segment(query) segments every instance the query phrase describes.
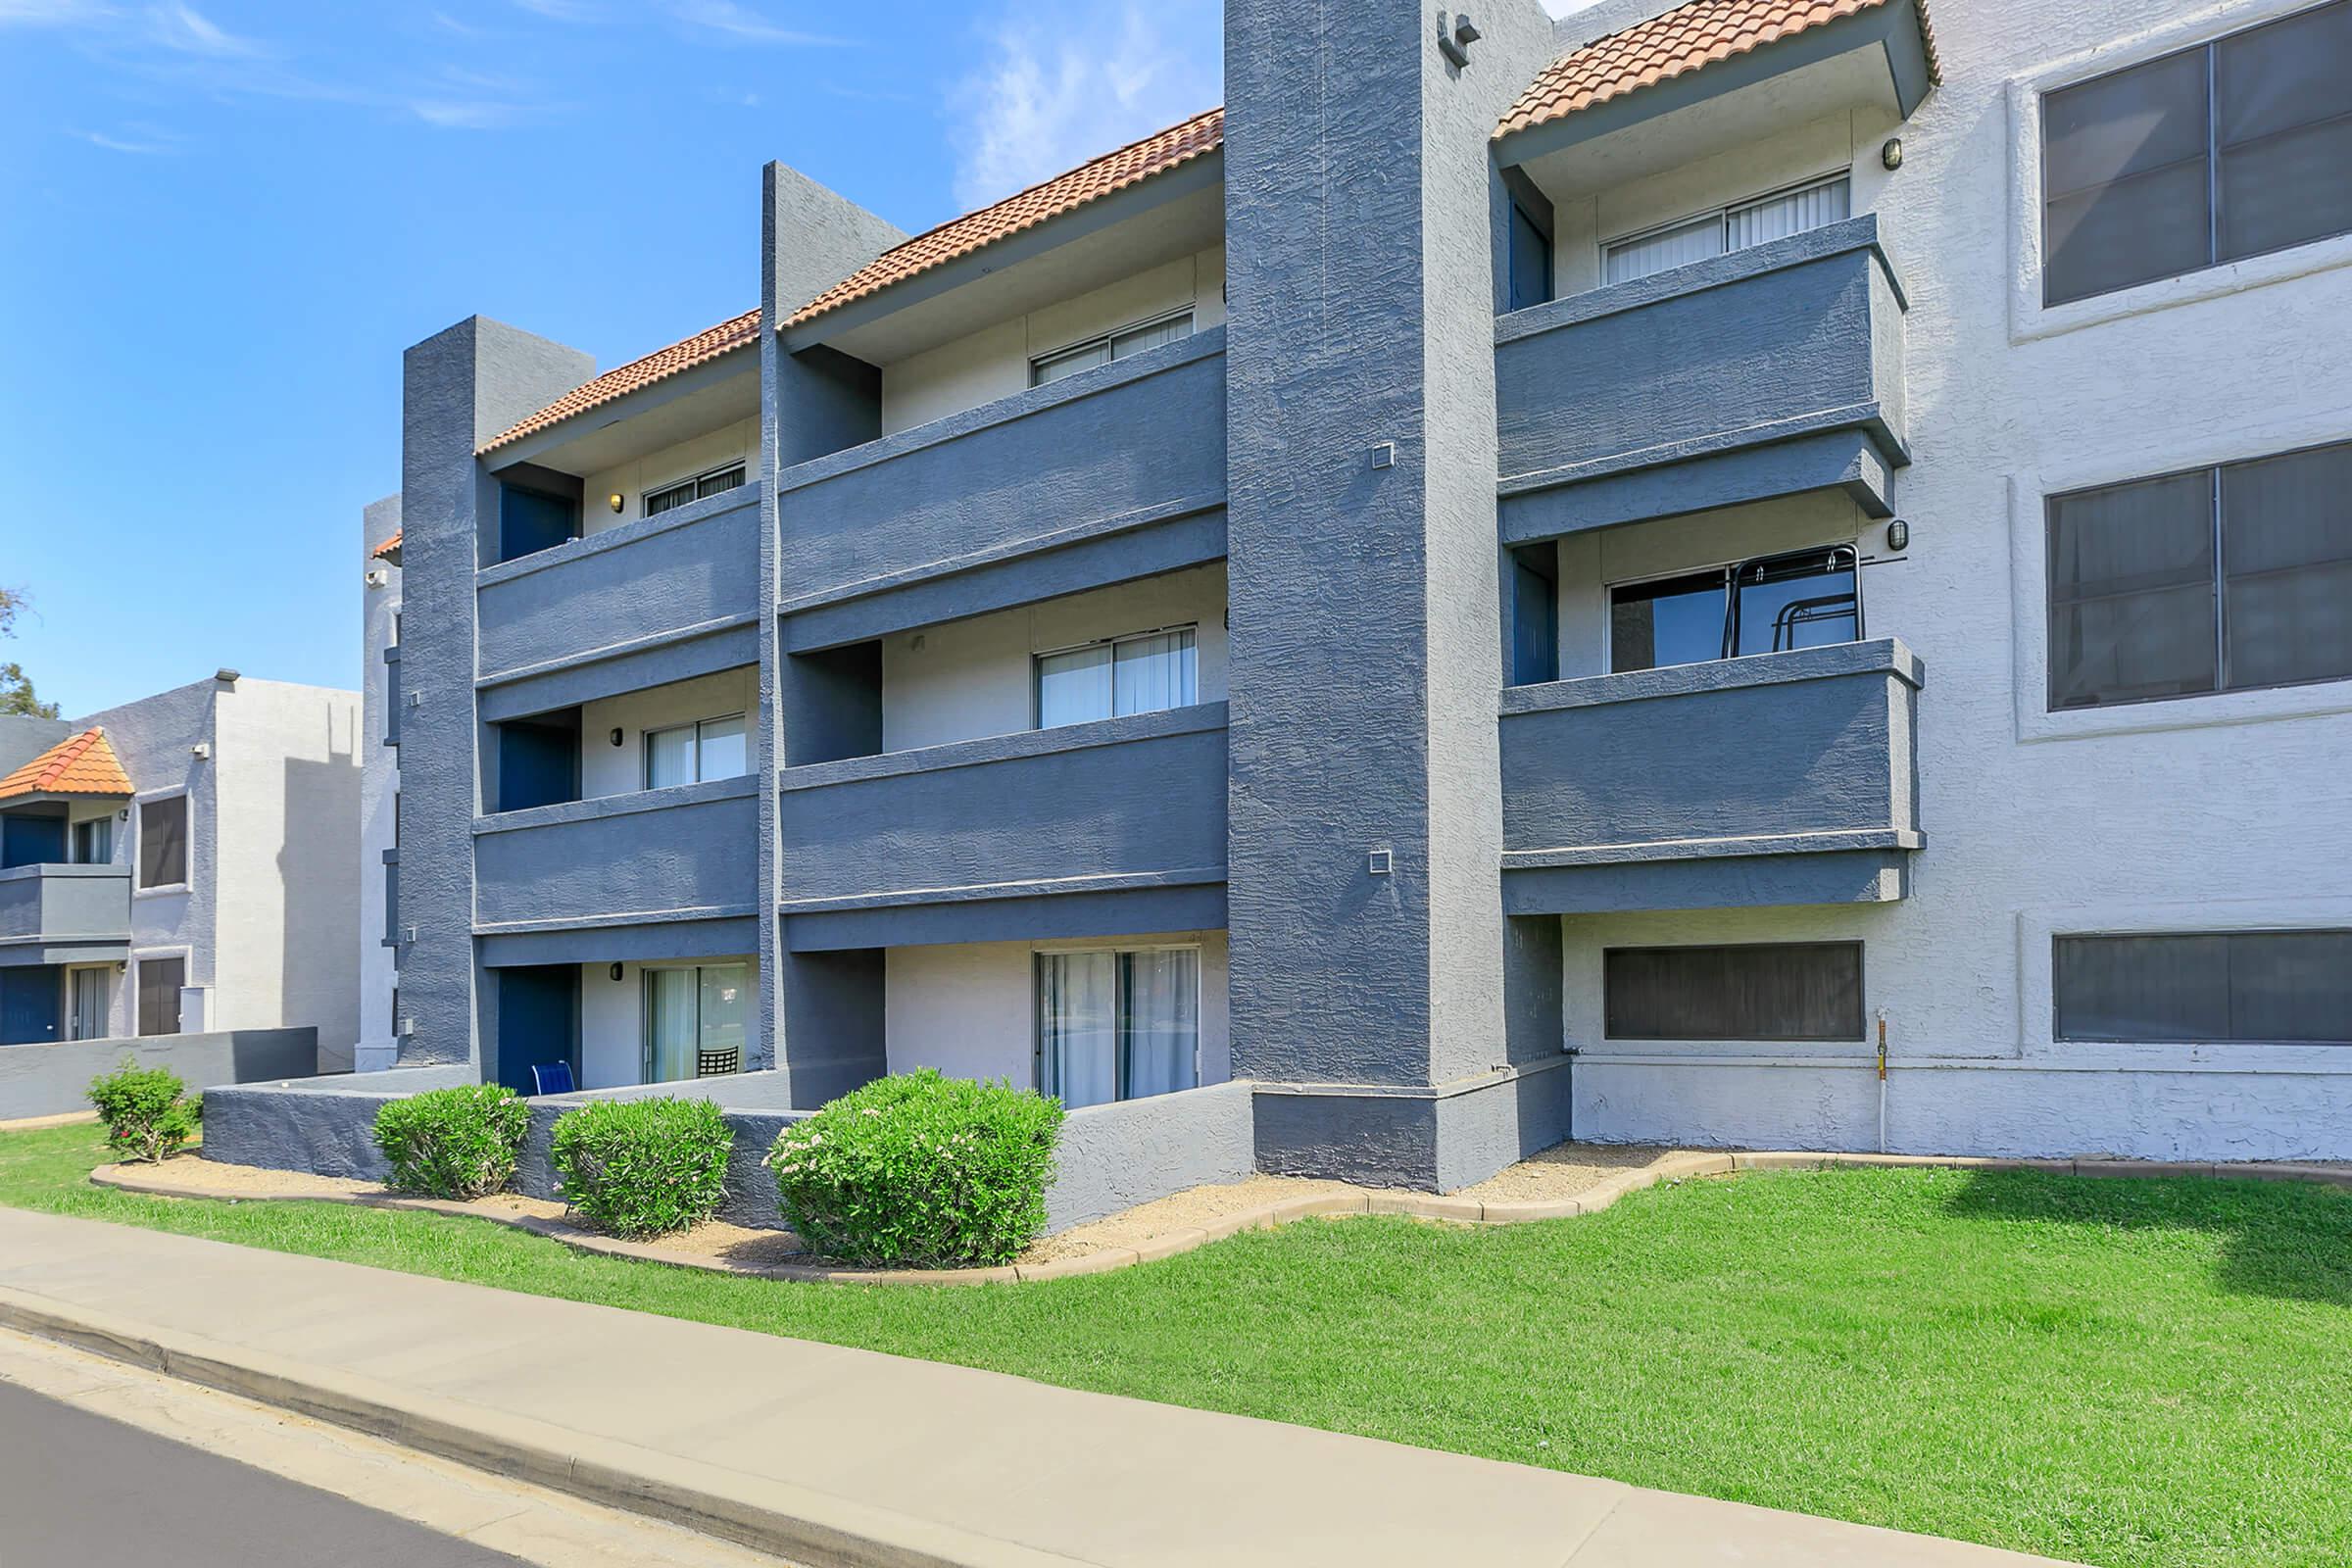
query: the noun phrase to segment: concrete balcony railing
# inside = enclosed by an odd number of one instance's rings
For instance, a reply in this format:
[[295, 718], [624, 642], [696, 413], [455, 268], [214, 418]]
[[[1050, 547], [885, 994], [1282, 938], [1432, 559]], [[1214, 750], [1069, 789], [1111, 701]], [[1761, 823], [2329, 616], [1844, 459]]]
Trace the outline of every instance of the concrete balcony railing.
[[1917, 821], [1916, 712], [1924, 667], [1900, 641], [1876, 641], [1511, 688], [1504, 693], [1500, 722], [1505, 906], [1514, 915], [1891, 901], [1907, 894], [1910, 857], [1924, 844]]
[[759, 482], [755, 482], [478, 572], [478, 675], [487, 682], [506, 682], [584, 663], [660, 654], [681, 643], [714, 644], [689, 667], [668, 668], [624, 682], [622, 689], [757, 662]]
[[0, 966], [126, 959], [130, 928], [129, 868], [108, 864], [34, 864], [0, 870]]
[[512, 932], [588, 926], [749, 919], [757, 907], [758, 824], [755, 779], [749, 776], [549, 806], [478, 818], [474, 825], [476, 929]]
[[1836, 487], [1845, 490], [1873, 515], [1888, 515], [1886, 470], [1909, 462], [1904, 435], [1904, 294], [1879, 243], [1876, 216], [1866, 215], [1716, 258], [1508, 314], [1495, 324], [1501, 527], [1506, 543], [1524, 543], [1592, 528]]
[[788, 647], [807, 649], [973, 613], [1222, 557], [1226, 470], [1224, 328], [1217, 327], [1121, 361], [795, 466], [781, 476], [778, 489]]
[[782, 776], [781, 842], [788, 945], [801, 950], [1216, 927], [1224, 923], [1227, 760], [1226, 707], [1214, 704], [786, 769]]

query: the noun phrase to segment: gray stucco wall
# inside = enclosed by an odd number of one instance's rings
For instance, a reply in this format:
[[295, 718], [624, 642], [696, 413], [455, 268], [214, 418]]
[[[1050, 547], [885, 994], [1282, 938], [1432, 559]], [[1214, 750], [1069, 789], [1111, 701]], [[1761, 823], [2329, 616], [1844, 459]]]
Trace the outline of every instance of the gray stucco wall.
[[90, 1109], [86, 1095], [90, 1080], [128, 1061], [143, 1067], [165, 1067], [179, 1075], [191, 1091], [309, 1074], [318, 1070], [318, 1031], [307, 1028], [247, 1030], [0, 1047], [0, 1121]]
[[[84, 952], [89, 960], [124, 957], [130, 931], [130, 869], [127, 865], [37, 864], [0, 869], [0, 965], [9, 964], [16, 954], [68, 946]], [[56, 961], [28, 958], [23, 961]]]
[[1057, 1157], [1058, 1178], [1049, 1194], [1049, 1230], [1056, 1232], [1199, 1185], [1241, 1181], [1255, 1171], [1253, 1085], [1238, 1081], [1174, 1094], [1071, 1111], [1064, 1122]]
[[742, 777], [500, 813], [476, 824], [476, 921], [484, 927], [561, 920], [601, 920], [619, 914], [673, 917], [690, 912], [710, 916], [745, 916], [757, 909], [753, 847], [758, 827], [753, 778]]

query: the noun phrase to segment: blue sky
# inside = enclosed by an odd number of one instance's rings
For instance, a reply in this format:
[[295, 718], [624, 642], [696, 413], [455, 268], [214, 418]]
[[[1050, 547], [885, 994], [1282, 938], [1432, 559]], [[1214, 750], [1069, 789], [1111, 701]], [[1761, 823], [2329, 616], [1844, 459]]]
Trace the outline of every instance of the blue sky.
[[359, 679], [359, 510], [398, 486], [400, 350], [478, 311], [621, 363], [756, 304], [759, 167], [778, 157], [914, 230], [1220, 100], [1219, 6], [1200, 0], [451, 0], [391, 4], [0, 0], [0, 584], [30, 588], [36, 609], [1, 650], [72, 717], [234, 666], [253, 676], [349, 686]]

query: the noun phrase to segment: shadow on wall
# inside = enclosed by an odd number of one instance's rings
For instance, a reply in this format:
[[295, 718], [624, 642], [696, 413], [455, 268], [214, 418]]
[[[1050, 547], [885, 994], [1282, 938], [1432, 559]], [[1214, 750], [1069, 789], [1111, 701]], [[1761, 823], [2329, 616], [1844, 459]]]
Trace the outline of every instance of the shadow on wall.
[[1947, 1202], [1948, 1211], [1963, 1218], [2030, 1225], [2075, 1224], [2124, 1232], [2173, 1232], [2218, 1235], [2222, 1241], [2216, 1282], [2233, 1294], [2352, 1306], [2352, 1191], [2300, 1183], [2202, 1177], [2076, 1180], [2031, 1172], [1976, 1172]]
[[360, 839], [362, 773], [351, 733], [339, 733], [332, 712], [328, 712], [325, 760], [289, 758], [284, 762], [278, 868], [284, 893], [277, 1021], [315, 1027], [318, 1033], [320, 1072], [350, 1071], [362, 1025], [358, 1012], [361, 880], [354, 848]]

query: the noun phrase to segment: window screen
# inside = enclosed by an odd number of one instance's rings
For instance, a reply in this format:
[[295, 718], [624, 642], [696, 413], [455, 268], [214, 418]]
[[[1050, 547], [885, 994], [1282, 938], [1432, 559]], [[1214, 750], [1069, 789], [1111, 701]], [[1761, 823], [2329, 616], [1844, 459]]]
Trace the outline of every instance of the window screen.
[[1194, 314], [1186, 311], [1122, 328], [1103, 336], [1073, 345], [1034, 359], [1031, 365], [1031, 385], [1040, 386], [1193, 335]]
[[645, 493], [642, 504], [643, 514], [650, 516], [742, 485], [746, 479], [746, 470], [743, 465], [736, 465]]
[[2049, 593], [2048, 704], [2057, 710], [2352, 677], [2352, 443], [2054, 496], [2047, 507]]
[[187, 802], [184, 795], [144, 803], [140, 808], [139, 831], [139, 885], [144, 888], [182, 885], [188, 881]]
[[1604, 952], [1604, 1030], [1610, 1039], [1700, 1041], [1860, 1041], [1864, 1036], [1860, 944], [1837, 943], [1623, 949]]
[[1842, 174], [1793, 190], [1780, 192], [1607, 244], [1603, 254], [1604, 281], [1613, 285], [1845, 220], [1850, 214], [1850, 180]]
[[180, 991], [185, 983], [185, 960], [181, 957], [142, 958], [137, 962], [137, 1032], [143, 1036], [176, 1034], [180, 1029]]
[[1197, 629], [1182, 627], [1036, 656], [1034, 666], [1037, 726], [1045, 728], [1189, 706], [1199, 701]]
[[2059, 1041], [2145, 1043], [2267, 1043], [2352, 1044], [2352, 930], [2063, 936], [2055, 940], [2053, 958], [2054, 1035]]
[[2344, 176], [2352, 146], [2352, 0], [2337, 2], [2050, 93], [2043, 98], [2044, 298], [2052, 306], [2352, 230], [2352, 182]]

